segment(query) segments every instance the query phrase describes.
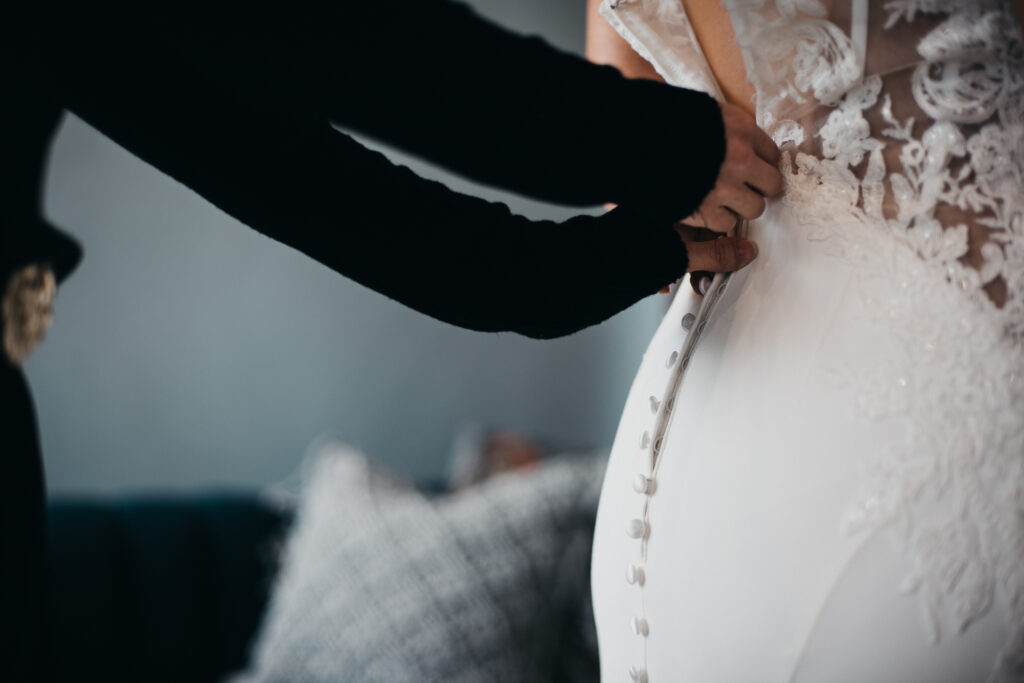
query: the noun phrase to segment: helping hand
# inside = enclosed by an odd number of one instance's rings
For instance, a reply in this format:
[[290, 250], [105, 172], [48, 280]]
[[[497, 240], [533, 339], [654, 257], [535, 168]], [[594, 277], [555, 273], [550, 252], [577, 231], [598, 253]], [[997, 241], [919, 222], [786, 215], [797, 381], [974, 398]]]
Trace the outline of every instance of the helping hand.
[[[678, 223], [675, 228], [686, 245], [689, 258], [688, 271], [694, 284], [701, 279], [698, 275], [735, 271], [747, 265], [757, 257], [758, 249], [754, 242], [738, 237], [722, 235], [733, 230], [740, 219], [755, 219], [765, 211], [766, 198], [778, 195], [783, 190], [783, 179], [777, 168], [781, 155], [779, 149], [767, 134], [758, 127], [750, 115], [734, 105], [721, 103], [726, 139], [726, 154], [715, 185], [694, 214]], [[668, 286], [660, 291], [668, 293]]]
[[783, 179], [777, 167], [781, 156], [778, 148], [769, 136], [757, 126], [753, 118], [739, 107], [726, 103], [721, 103], [726, 139], [726, 154], [715, 185], [694, 214], [682, 221], [686, 225], [724, 233], [730, 231], [740, 218], [755, 219], [763, 213], [766, 205], [765, 198], [778, 195], [783, 190]]

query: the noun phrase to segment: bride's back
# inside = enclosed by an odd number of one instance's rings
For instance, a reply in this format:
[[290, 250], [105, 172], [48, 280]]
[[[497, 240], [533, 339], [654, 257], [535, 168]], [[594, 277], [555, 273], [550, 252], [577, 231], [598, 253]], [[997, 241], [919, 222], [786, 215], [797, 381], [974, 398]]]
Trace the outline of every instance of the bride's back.
[[[869, 219], [881, 217], [908, 242], [915, 242], [924, 257], [945, 262], [967, 289], [984, 291], [1012, 323], [1024, 315], [1024, 250], [1006, 248], [1017, 237], [1008, 226], [1021, 211], [1023, 155], [1020, 130], [1024, 117], [1024, 69], [1017, 22], [1009, 1], [950, 2], [842, 0], [780, 0], [776, 2], [741, 0], [622, 0], [615, 11], [605, 13], [629, 34], [641, 23], [654, 31], [644, 31], [641, 50], [670, 83], [710, 91], [752, 111], [755, 100], [758, 121], [779, 143], [808, 156], [791, 155], [789, 170], [799, 175], [832, 175], [856, 192], [854, 206], [836, 205], [836, 211], [859, 211]], [[943, 235], [939, 225], [955, 231]]]
[[725, 100], [742, 108], [752, 115], [755, 115], [755, 89], [748, 79], [741, 52], [736, 42], [728, 10], [717, 0], [710, 2], [703, 0], [682, 0], [682, 4], [693, 29], [694, 35], [706, 59], [710, 70], [720, 89]]
[[[624, 410], [602, 494], [594, 552], [594, 600], [606, 677], [633, 667], [658, 680], [772, 681], [983, 680], [994, 670], [1008, 681], [1024, 677], [1024, 526], [1020, 515], [1024, 478], [1024, 50], [1010, 2], [934, 0], [725, 0], [723, 5], [675, 0], [622, 0], [602, 13], [668, 82], [741, 101], [755, 93], [757, 119], [782, 147], [786, 192], [750, 228], [762, 251], [756, 262], [733, 277], [713, 314], [696, 313], [701, 303], [682, 287], [646, 354]], [[704, 334], [698, 348], [689, 342], [693, 330]], [[628, 128], [618, 131], [616, 144], [628, 143]]]

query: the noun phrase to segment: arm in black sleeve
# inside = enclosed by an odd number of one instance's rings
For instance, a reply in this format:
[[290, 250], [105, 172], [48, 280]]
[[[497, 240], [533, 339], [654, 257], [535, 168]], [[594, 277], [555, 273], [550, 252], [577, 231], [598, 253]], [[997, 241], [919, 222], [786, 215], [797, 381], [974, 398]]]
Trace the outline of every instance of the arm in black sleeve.
[[205, 3], [200, 10], [180, 2], [154, 17], [128, 18], [135, 23], [147, 23], [186, 60], [228, 89], [247, 89], [290, 107], [300, 101], [341, 125], [368, 134], [476, 180], [549, 201], [575, 205], [594, 205], [609, 202], [634, 206], [654, 217], [673, 220], [689, 216], [713, 186], [726, 149], [719, 105], [708, 95], [655, 82], [625, 79], [613, 67], [599, 66], [554, 48], [542, 40], [517, 35], [479, 17], [466, 6], [450, 0], [398, 0], [351, 3], [296, 0], [282, 13], [279, 5], [234, 9], [233, 3]]
[[[624, 207], [599, 217], [579, 216], [564, 222], [532, 221], [512, 214], [506, 206], [455, 193], [441, 184], [425, 180], [332, 131], [311, 144], [310, 152], [329, 162], [334, 171], [302, 184], [315, 190], [316, 221], [306, 226], [286, 225], [284, 232], [266, 231], [367, 286], [430, 315], [467, 328], [488, 331], [513, 330], [535, 338], [556, 337], [602, 321], [682, 275], [687, 262], [684, 244], [668, 224], [651, 220]], [[349, 189], [341, 196], [337, 191], [339, 184]], [[344, 158], [344, 169], [335, 167]]]
[[505, 206], [462, 195], [396, 166], [302, 110], [287, 113], [258, 99], [227, 91], [200, 72], [187, 69], [141, 37], [112, 39], [96, 44], [73, 33], [67, 37], [79, 47], [63, 55], [50, 55], [49, 74], [67, 106], [121, 145], [183, 183], [246, 224], [305, 253], [337, 271], [418, 310], [451, 323], [478, 330], [514, 330], [535, 338], [561, 335], [601, 321], [680, 276], [687, 266], [685, 248], [669, 222], [651, 220], [625, 207], [599, 217], [581, 216], [563, 223], [533, 222], [510, 213]]
[[[323, 22], [310, 45], [325, 72], [324, 85], [331, 96], [331, 113], [338, 122], [384, 139], [481, 181], [554, 202], [587, 205], [609, 202], [640, 207], [670, 221], [688, 216], [713, 187], [724, 153], [724, 132], [720, 108], [709, 95], [650, 81], [626, 79], [612, 67], [594, 65], [577, 56], [561, 52], [540, 39], [520, 36], [482, 19], [464, 5], [446, 0], [414, 0], [394, 3], [361, 3], [356, 15], [361, 23], [352, 39], [339, 40], [331, 22]], [[340, 74], [337, 87], [330, 87], [330, 74]]]

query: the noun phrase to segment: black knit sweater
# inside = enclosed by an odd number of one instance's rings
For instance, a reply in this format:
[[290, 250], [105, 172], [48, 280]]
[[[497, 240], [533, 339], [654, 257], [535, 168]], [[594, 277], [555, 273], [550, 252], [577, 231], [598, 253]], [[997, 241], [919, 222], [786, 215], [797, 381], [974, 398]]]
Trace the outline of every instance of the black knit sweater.
[[[9, 39], [20, 46], [22, 94], [7, 101], [41, 98], [74, 112], [118, 143], [258, 231], [294, 247], [352, 279], [436, 318], [476, 330], [513, 330], [535, 338], [563, 335], [603, 320], [682, 275], [687, 253], [670, 223], [691, 213], [713, 184], [725, 150], [720, 110], [709, 96], [657, 83], [624, 79], [612, 67], [597, 67], [535, 39], [509, 33], [449, 0], [403, 0], [234, 6], [186, 1], [174, 3], [71, 3], [30, 21]], [[373, 136], [476, 180], [549, 201], [577, 206], [616, 202], [621, 208], [599, 217], [580, 216], [564, 222], [531, 221], [511, 213], [506, 206], [457, 193], [393, 164], [331, 127], [330, 122]]]

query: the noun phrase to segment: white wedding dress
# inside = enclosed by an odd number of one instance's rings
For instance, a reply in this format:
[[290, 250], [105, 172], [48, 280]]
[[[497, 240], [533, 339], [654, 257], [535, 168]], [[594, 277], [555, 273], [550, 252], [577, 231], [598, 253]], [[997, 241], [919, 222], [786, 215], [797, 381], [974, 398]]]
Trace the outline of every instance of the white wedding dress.
[[[641, 363], [622, 416], [602, 492], [594, 546], [592, 577], [603, 680], [704, 683], [908, 683], [1024, 681], [1024, 61], [1018, 25], [1008, 2], [933, 0], [725, 0], [756, 96], [758, 121], [782, 147], [786, 190], [748, 230], [761, 247], [758, 260], [729, 279], [719, 276], [703, 298], [682, 281]], [[672, 84], [717, 93], [717, 87], [678, 0], [621, 0], [601, 13]], [[616, 144], [629, 144], [629, 128], [645, 124], [642, 110], [633, 121], [617, 121]]]

